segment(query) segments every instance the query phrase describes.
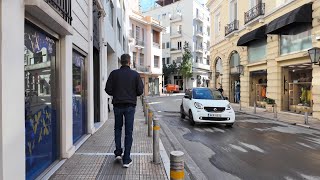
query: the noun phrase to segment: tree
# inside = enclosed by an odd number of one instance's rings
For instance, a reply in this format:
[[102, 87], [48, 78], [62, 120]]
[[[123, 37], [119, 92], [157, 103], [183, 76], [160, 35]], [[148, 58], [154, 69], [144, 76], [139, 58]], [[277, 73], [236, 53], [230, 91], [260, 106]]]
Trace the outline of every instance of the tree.
[[170, 75], [172, 74], [176, 74], [178, 72], [178, 68], [176, 63], [174, 61], [173, 64], [168, 64], [170, 65], [163, 64], [163, 72], [164, 80], [167, 80]]
[[187, 86], [185, 85], [188, 83], [188, 79], [192, 77], [192, 54], [190, 50], [190, 47], [188, 42], [185, 42], [183, 47], [184, 51], [183, 53], [182, 60], [181, 64], [179, 68], [179, 74], [181, 74], [185, 80], [184, 87], [185, 90]]

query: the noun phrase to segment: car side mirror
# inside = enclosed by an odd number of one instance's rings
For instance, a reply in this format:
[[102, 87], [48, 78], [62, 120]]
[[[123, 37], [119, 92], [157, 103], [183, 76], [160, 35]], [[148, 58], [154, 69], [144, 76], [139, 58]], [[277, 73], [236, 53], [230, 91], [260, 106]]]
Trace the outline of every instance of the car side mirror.
[[228, 100], [228, 97], [224, 97], [225, 100]]

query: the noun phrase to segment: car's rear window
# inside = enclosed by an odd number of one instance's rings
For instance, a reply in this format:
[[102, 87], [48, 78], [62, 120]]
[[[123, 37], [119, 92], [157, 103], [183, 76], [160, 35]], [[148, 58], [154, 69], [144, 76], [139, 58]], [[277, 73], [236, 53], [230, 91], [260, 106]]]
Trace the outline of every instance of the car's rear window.
[[199, 89], [194, 89], [193, 92], [193, 98], [196, 99], [200, 99], [217, 100], [224, 100], [224, 99], [222, 95], [219, 91], [203, 88]]

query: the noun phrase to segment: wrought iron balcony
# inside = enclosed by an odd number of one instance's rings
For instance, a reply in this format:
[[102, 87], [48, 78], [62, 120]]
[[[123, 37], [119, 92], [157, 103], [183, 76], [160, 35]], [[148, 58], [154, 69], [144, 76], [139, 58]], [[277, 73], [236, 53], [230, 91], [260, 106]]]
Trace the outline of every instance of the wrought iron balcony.
[[144, 47], [144, 41], [136, 39], [136, 45], [139, 46]]
[[239, 20], [235, 20], [229, 24], [226, 25], [228, 26], [225, 26], [225, 36], [226, 36], [231, 33], [239, 29]]
[[260, 3], [254, 7], [244, 14], [245, 24], [246, 24], [256, 18], [261, 15], [264, 15], [265, 13], [265, 3]]
[[52, 7], [64, 20], [70, 24], [71, 24], [72, 20], [72, 13], [71, 4], [71, 0], [43, 0]]

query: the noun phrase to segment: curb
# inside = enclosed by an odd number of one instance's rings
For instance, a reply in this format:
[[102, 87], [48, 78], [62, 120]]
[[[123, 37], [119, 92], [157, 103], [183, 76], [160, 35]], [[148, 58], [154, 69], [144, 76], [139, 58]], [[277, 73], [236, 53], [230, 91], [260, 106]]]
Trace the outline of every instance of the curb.
[[262, 118], [267, 119], [273, 121], [281, 122], [289, 125], [292, 125], [301, 127], [314, 130], [319, 131], [320, 131], [320, 129], [312, 127], [311, 126], [298, 123], [291, 123], [279, 120], [280, 119], [271, 118], [259, 115], [246, 112], [237, 110], [238, 111], [234, 111], [236, 112], [245, 114], [253, 116]]

